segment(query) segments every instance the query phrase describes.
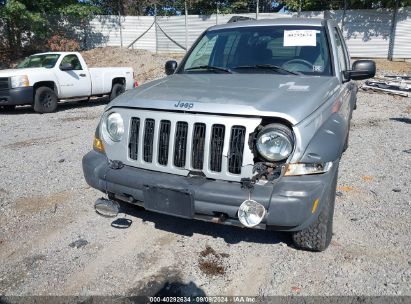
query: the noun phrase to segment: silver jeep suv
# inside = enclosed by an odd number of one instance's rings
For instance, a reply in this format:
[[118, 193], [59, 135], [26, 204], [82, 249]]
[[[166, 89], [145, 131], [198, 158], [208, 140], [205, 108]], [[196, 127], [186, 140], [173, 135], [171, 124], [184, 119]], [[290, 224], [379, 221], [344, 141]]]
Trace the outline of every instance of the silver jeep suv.
[[354, 81], [375, 76], [375, 62], [368, 60], [358, 60], [351, 66], [347, 48], [339, 28], [332, 20], [288, 18], [284, 19], [239, 22], [211, 27], [200, 36], [179, 65], [174, 61], [167, 61], [165, 68], [167, 77], [147, 83], [118, 97], [106, 107], [96, 131], [93, 150], [83, 157], [84, 176], [89, 185], [106, 193], [110, 199], [142, 206], [148, 210], [190, 219], [197, 219], [225, 224], [291, 232], [296, 248], [318, 251], [325, 250], [331, 241], [333, 216], [339, 161], [347, 145], [352, 110], [356, 108], [357, 86]]

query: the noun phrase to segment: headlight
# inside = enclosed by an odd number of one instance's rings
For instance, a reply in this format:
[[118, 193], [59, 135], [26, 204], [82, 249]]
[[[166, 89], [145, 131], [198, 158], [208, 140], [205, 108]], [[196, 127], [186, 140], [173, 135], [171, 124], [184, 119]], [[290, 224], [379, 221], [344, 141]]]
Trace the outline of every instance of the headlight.
[[280, 161], [286, 159], [290, 155], [293, 150], [293, 142], [291, 130], [284, 126], [280, 124], [270, 124], [263, 128], [261, 132], [259, 133], [257, 138], [256, 145], [258, 151], [262, 157], [269, 161]]
[[29, 82], [28, 77], [27, 75], [21, 75], [17, 76], [12, 76], [11, 79], [11, 86], [12, 88], [27, 87], [29, 86]]
[[325, 163], [297, 163], [289, 164], [284, 175], [287, 176], [310, 175], [308, 174], [321, 174], [326, 172], [330, 170], [332, 166], [332, 162], [329, 162]]
[[117, 142], [121, 140], [124, 133], [124, 123], [122, 118], [120, 114], [118, 113], [113, 112], [106, 117], [105, 122], [105, 126], [104, 126], [109, 136], [113, 141]]

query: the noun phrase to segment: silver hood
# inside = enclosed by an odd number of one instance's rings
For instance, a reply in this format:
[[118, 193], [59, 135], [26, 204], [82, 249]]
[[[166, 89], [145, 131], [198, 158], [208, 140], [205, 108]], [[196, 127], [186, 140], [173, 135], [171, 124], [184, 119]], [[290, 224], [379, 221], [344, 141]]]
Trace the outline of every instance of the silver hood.
[[266, 116], [283, 118], [295, 125], [304, 119], [319, 107], [339, 89], [339, 83], [336, 77], [303, 76], [267, 74], [199, 74], [177, 74], [145, 84], [120, 96], [110, 103], [107, 107], [127, 107], [151, 109], [174, 110], [189, 112], [239, 115], [244, 116]]

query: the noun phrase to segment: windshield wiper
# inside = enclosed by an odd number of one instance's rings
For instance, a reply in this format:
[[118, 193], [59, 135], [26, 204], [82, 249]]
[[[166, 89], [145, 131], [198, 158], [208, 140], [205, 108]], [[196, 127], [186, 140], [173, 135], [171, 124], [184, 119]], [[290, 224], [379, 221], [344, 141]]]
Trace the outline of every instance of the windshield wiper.
[[297, 75], [303, 75], [300, 73], [296, 72], [285, 69], [279, 66], [268, 64], [258, 64], [254, 65], [246, 65], [234, 67], [231, 69], [269, 69], [275, 71], [280, 71], [284, 72], [288, 74]]
[[201, 69], [204, 69], [213, 71], [222, 71], [228, 73], [233, 73], [230, 69], [226, 68], [213, 66], [207, 65], [200, 65], [202, 66], [198, 66], [185, 69], [185, 71]]

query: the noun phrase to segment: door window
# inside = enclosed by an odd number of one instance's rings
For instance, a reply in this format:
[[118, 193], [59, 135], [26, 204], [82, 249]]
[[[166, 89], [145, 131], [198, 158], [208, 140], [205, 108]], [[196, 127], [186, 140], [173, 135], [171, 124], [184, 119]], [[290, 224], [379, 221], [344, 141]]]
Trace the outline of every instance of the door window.
[[80, 62], [77, 56], [77, 55], [72, 54], [70, 55], [66, 55], [62, 60], [60, 65], [67, 63], [71, 64], [72, 65], [74, 70], [82, 70], [82, 67]]

